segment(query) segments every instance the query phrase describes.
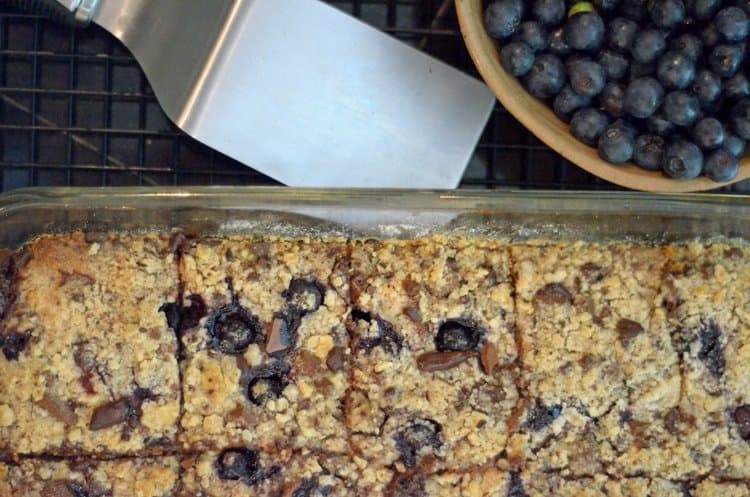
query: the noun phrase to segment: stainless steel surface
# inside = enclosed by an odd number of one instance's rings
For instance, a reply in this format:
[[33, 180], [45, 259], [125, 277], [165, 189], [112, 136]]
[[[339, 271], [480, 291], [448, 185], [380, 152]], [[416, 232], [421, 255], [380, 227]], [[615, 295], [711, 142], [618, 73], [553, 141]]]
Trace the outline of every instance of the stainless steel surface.
[[750, 198], [724, 195], [656, 195], [632, 193], [511, 191], [482, 192], [462, 191], [326, 190], [246, 187], [195, 187], [191, 188], [50, 188], [21, 189], [0, 195], [0, 248], [15, 248], [39, 234], [73, 230], [166, 230], [183, 229], [193, 234], [270, 233], [284, 235], [408, 238], [434, 233], [444, 233], [525, 240], [539, 238], [558, 240], [629, 240], [657, 242], [724, 237], [750, 240]]
[[206, 144], [282, 182], [294, 186], [452, 188], [457, 185], [494, 104], [494, 97], [484, 84], [316, 0], [103, 0], [93, 19], [121, 40], [139, 61], [167, 115], [187, 133]]
[[91, 20], [100, 3], [100, 0], [80, 0], [75, 12], [77, 20], [87, 25]]
[[71, 11], [71, 13], [74, 13], [79, 4], [81, 0], [54, 0], [58, 3], [67, 9]]
[[60, 4], [74, 14], [76, 22], [82, 25], [88, 24], [91, 20], [100, 3], [100, 0], [55, 0]]

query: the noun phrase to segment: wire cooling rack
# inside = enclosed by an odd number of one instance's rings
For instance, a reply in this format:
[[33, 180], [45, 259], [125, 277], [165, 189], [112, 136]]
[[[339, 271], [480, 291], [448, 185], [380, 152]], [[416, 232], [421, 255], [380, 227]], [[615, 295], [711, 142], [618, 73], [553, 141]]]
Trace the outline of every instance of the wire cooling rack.
[[[273, 185], [275, 181], [201, 144], [179, 131], [165, 116], [136, 61], [124, 47], [104, 30], [94, 25], [84, 30], [62, 27], [38, 17], [19, 13], [0, 4], [0, 192], [26, 186], [224, 185]], [[496, 106], [460, 185], [469, 188], [608, 189], [618, 188], [591, 175], [560, 157], [523, 128], [501, 105]], [[459, 32], [453, 0], [329, 0], [331, 4], [464, 71], [478, 77]], [[731, 191], [750, 191], [750, 183], [733, 187]]]

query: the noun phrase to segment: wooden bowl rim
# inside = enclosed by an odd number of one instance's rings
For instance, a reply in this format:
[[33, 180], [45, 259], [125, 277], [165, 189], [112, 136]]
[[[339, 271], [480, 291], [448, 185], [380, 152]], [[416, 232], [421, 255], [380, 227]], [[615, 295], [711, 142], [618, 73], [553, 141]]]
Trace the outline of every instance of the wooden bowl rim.
[[568, 125], [558, 119], [546, 105], [528, 94], [518, 80], [503, 69], [499, 61], [499, 54], [493, 39], [488, 36], [484, 28], [482, 0], [454, 0], [463, 39], [480, 74], [505, 108], [530, 131], [548, 146], [570, 161], [592, 174], [613, 183], [631, 189], [654, 192], [691, 192], [712, 190], [750, 178], [750, 158], [744, 157], [740, 162], [740, 170], [736, 178], [730, 182], [716, 183], [703, 176], [690, 180], [679, 180], [671, 179], [658, 172], [646, 171], [632, 164], [612, 165], [601, 159], [596, 150], [577, 141], [568, 131]]

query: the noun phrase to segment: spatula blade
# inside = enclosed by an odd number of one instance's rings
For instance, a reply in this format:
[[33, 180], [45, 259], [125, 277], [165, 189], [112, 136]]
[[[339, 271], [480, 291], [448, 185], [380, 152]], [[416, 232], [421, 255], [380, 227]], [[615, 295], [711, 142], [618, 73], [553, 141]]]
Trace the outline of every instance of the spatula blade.
[[[224, 26], [216, 36], [211, 54], [202, 61], [203, 67], [187, 98], [169, 108], [164, 102], [174, 102], [162, 80], [175, 80], [158, 74], [169, 67], [170, 56], [161, 52], [159, 61], [143, 62], [145, 48], [141, 42], [133, 51], [142, 64], [160, 101], [176, 124], [194, 138], [286, 184], [311, 187], [374, 187], [453, 188], [458, 184], [495, 102], [494, 96], [484, 84], [317, 0], [238, 0], [228, 9]], [[162, 43], [170, 49], [192, 50], [190, 44], [171, 42]], [[156, 14], [139, 19], [166, 23], [170, 20]], [[183, 19], [181, 30], [200, 30]], [[199, 2], [205, 0], [182, 0], [181, 4]], [[157, 53], [164, 47], [149, 47]], [[184, 54], [172, 60], [186, 60]]]

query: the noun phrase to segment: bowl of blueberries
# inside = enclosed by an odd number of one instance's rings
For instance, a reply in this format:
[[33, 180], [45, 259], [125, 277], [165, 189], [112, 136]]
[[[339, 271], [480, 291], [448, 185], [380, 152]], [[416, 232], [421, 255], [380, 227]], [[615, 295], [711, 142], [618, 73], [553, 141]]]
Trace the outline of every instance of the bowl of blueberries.
[[750, 139], [750, 0], [455, 0], [462, 33], [477, 68], [505, 108], [542, 141], [575, 164], [604, 179], [625, 187], [644, 191], [679, 192], [710, 190], [750, 177], [750, 157], [745, 158], [746, 141]]

